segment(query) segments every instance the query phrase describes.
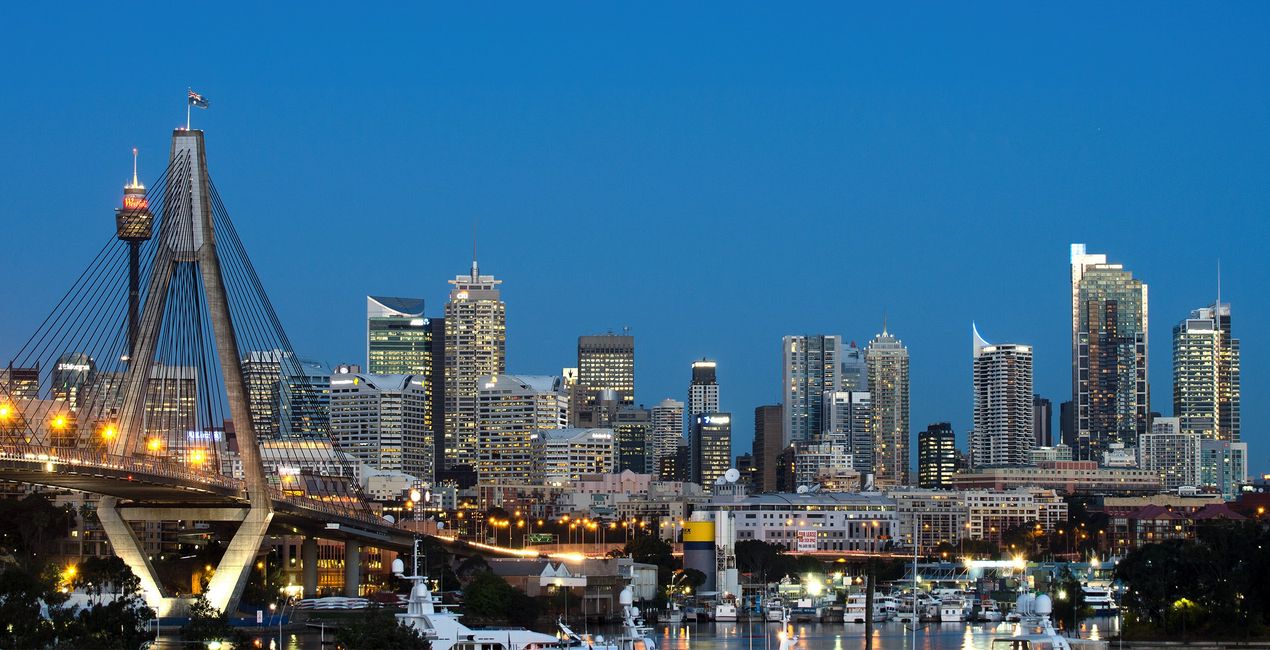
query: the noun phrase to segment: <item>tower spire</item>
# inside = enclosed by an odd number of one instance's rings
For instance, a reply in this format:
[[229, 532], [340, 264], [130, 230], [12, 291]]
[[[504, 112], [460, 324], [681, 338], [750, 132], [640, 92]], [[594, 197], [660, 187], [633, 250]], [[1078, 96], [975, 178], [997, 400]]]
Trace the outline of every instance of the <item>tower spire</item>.
[[133, 160], [133, 174], [131, 183], [125, 186], [128, 189], [144, 189], [144, 186], [140, 184], [138, 176], [138, 149], [134, 147], [132, 148]]
[[473, 237], [472, 244], [473, 248], [471, 274], [473, 283], [479, 280], [479, 274], [477, 258], [477, 223], [475, 219], [473, 222]]

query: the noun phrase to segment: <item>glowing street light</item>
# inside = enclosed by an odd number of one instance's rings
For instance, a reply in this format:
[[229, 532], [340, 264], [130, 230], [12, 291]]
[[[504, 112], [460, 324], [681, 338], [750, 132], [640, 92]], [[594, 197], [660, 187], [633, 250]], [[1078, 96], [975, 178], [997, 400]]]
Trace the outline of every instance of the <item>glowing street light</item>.
[[150, 437], [146, 443], [146, 447], [149, 452], [159, 452], [163, 446], [163, 440], [157, 437]]

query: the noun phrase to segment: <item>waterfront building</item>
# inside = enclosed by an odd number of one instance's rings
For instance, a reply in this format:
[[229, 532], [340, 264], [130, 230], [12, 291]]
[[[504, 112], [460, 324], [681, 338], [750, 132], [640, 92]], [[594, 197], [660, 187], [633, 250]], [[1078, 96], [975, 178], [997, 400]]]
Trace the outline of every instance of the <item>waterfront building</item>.
[[853, 458], [854, 468], [861, 473], [873, 472], [874, 462], [874, 445], [872, 397], [868, 391], [839, 391], [825, 394], [826, 438], [841, 441], [846, 445]]
[[565, 428], [552, 430], [543, 430], [531, 436], [533, 459], [534, 482], [542, 484], [560, 484], [578, 480], [584, 475], [613, 473], [616, 469], [617, 451], [612, 429], [589, 429]]
[[918, 435], [918, 455], [919, 459], [918, 484], [920, 488], [941, 490], [950, 487], [950, 482], [957, 469], [957, 451], [955, 434], [950, 423], [944, 422], [930, 425]]
[[984, 340], [972, 324], [973, 356], [973, 387], [974, 393], [973, 426], [971, 437], [971, 462], [974, 467], [1027, 464], [1030, 459], [1029, 453], [1035, 445], [1033, 402], [1033, 352], [1031, 346], [1015, 344], [993, 345]]
[[900, 534], [895, 500], [881, 493], [811, 492], [807, 493], [775, 493], [741, 496], [716, 496], [696, 512], [713, 520], [721, 516], [730, 516], [735, 527], [736, 541], [756, 540], [774, 544], [791, 553], [826, 551], [876, 551], [885, 549]]
[[883, 332], [871, 341], [866, 351], [869, 384], [872, 401], [872, 425], [875, 481], [880, 485], [892, 486], [909, 484], [910, 459], [909, 448], [909, 354], [901, 341], [889, 333], [884, 326]]
[[1218, 302], [1212, 306], [1195, 310], [1173, 329], [1173, 397], [1174, 413], [1180, 420], [1181, 430], [1198, 434], [1201, 438], [1238, 442], [1240, 438], [1240, 341], [1231, 336], [1230, 304]]
[[898, 488], [887, 492], [887, 496], [896, 502], [898, 521], [898, 544], [912, 549], [915, 538], [919, 552], [929, 552], [942, 543], [957, 544], [966, 532], [968, 512], [964, 494], [957, 491], [924, 489]]
[[331, 378], [330, 412], [331, 434], [339, 448], [357, 458], [367, 466], [382, 470], [397, 470], [411, 475], [426, 483], [434, 482], [434, 468], [432, 432], [426, 428], [427, 410], [425, 378], [414, 375], [375, 375], [367, 373], [341, 373], [337, 371]]
[[841, 391], [840, 362], [841, 337], [837, 336], [818, 335], [784, 336], [782, 347], [783, 446], [800, 441], [815, 441], [824, 431], [824, 395]]
[[1136, 494], [1157, 492], [1161, 489], [1159, 477], [1146, 470], [1135, 468], [1112, 468], [1100, 467], [1096, 461], [1039, 461], [1036, 466], [998, 467], [977, 468], [955, 474], [951, 482], [954, 489], [970, 490], [975, 489], [1005, 490], [1023, 487], [1035, 487], [1055, 489], [1063, 494]]
[[477, 429], [478, 447], [477, 475], [480, 483], [529, 483], [533, 478], [533, 457], [531, 441], [534, 435], [547, 430], [567, 427], [568, 399], [563, 388], [563, 379], [559, 377], [501, 374], [487, 378], [478, 389]]
[[1196, 431], [1183, 431], [1179, 417], [1158, 417], [1153, 420], [1151, 431], [1140, 437], [1138, 449], [1140, 467], [1157, 475], [1164, 490], [1174, 491], [1184, 486], [1196, 487], [1200, 486], [1200, 464], [1201, 437]]
[[1007, 531], [1024, 525], [1039, 524], [1045, 532], [1055, 531], [1059, 525], [1067, 520], [1068, 508], [1066, 501], [1054, 489], [1042, 488], [1017, 488], [1008, 490], [970, 490], [963, 493], [967, 510], [967, 531], [969, 539], [986, 540], [999, 544]]
[[756, 477], [754, 491], [759, 492], [776, 491], [776, 482], [778, 457], [783, 449], [783, 427], [782, 406], [778, 404], [760, 406], [755, 409], [753, 451]]
[[1138, 436], [1148, 431], [1150, 411], [1148, 353], [1148, 286], [1119, 264], [1108, 264], [1106, 254], [1087, 254], [1085, 244], [1071, 244], [1072, 333], [1072, 376], [1076, 454], [1081, 460], [1098, 459], [1107, 446], [1115, 442], [1136, 447]]
[[449, 282], [452, 287], [445, 309], [444, 341], [444, 458], [437, 461], [447, 470], [456, 466], [475, 466], [478, 454], [476, 421], [479, 384], [489, 377], [506, 373], [506, 307], [498, 287], [501, 282], [491, 275], [480, 275], [475, 258], [469, 275], [460, 275]]

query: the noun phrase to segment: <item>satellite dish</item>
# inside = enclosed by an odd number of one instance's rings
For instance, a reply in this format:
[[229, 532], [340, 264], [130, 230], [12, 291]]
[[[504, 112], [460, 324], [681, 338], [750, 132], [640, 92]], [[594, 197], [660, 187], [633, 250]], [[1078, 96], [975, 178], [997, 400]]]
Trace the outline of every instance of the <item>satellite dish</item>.
[[714, 485], [724, 485], [726, 484], [726, 480], [724, 476], [721, 476], [715, 479]]
[[804, 485], [799, 485], [796, 490], [797, 494], [806, 494], [809, 490], [808, 486]]
[[395, 518], [390, 514], [383, 516], [383, 518], [390, 524], [394, 524], [395, 522]]
[[724, 475], [724, 479], [729, 483], [734, 483], [738, 481], [741, 475], [739, 471], [735, 468], [731, 468], [726, 471]]

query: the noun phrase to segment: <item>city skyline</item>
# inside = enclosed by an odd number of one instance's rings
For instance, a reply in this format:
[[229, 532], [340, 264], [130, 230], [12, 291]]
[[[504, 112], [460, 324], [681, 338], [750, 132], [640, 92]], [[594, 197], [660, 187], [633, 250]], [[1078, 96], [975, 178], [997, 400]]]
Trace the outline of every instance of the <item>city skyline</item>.
[[[684, 398], [684, 367], [703, 356], [718, 360], [723, 410], [735, 414], [734, 454], [749, 449], [753, 408], [780, 400], [775, 341], [786, 334], [822, 332], [865, 343], [887, 322], [912, 355], [911, 431], [950, 420], [964, 449], [971, 416], [963, 331], [971, 321], [992, 322], [993, 337], [1034, 344], [1036, 392], [1058, 406], [1070, 394], [1065, 299], [1067, 245], [1083, 241], [1151, 284], [1151, 408], [1171, 416], [1171, 326], [1216, 298], [1217, 259], [1224, 268], [1222, 300], [1233, 304], [1243, 348], [1243, 421], [1252, 470], [1264, 469], [1267, 446], [1255, 424], [1262, 419], [1267, 308], [1251, 290], [1268, 278], [1256, 254], [1262, 241], [1255, 218], [1270, 202], [1253, 180], [1264, 175], [1265, 126], [1208, 106], [1261, 106], [1266, 92], [1235, 81], [1266, 63], [1257, 52], [1231, 64], [1221, 42], [1245, 37], [1241, 26], [1202, 39], [1198, 63], [1166, 50], [1179, 25], [1153, 24], [1132, 47], [1104, 42], [1071, 60], [991, 61], [978, 97], [963, 90], [941, 104], [937, 81], [899, 87], [886, 73], [921, 63], [937, 71], [952, 66], [883, 48], [884, 62], [855, 72], [837, 67], [804, 74], [828, 84], [825, 97], [760, 68], [748, 87], [723, 73], [713, 90], [674, 87], [624, 111], [616, 109], [660, 74], [681, 85], [721, 64], [716, 57], [679, 71], [638, 65], [621, 53], [603, 50], [599, 59], [626, 71], [600, 93], [569, 94], [568, 72], [594, 81], [603, 67], [576, 62], [549, 73], [519, 106], [532, 127], [500, 143], [482, 130], [507, 137], [510, 119], [490, 106], [524, 88], [497, 75], [486, 98], [443, 71], [428, 91], [398, 87], [402, 63], [378, 73], [358, 65], [355, 88], [370, 101], [357, 109], [305, 75], [267, 89], [261, 71], [231, 80], [211, 72], [211, 54], [196, 53], [122, 96], [104, 72], [79, 84], [37, 83], [3, 110], [7, 119], [31, 127], [9, 136], [22, 161], [5, 165], [3, 209], [17, 239], [47, 242], [46, 217], [69, 220], [57, 264], [35, 246], [13, 251], [4, 270], [28, 281], [6, 288], [6, 299], [30, 307], [0, 314], [0, 349], [16, 348], [79, 269], [74, 251], [93, 250], [110, 236], [110, 216], [138, 145], [143, 184], [159, 174], [166, 128], [184, 119], [180, 88], [190, 83], [217, 101], [194, 122], [216, 136], [209, 149], [219, 186], [231, 200], [249, 250], [262, 252], [283, 234], [305, 258], [259, 255], [258, 266], [301, 355], [330, 363], [363, 362], [365, 295], [421, 296], [431, 306], [445, 303], [445, 279], [468, 265], [474, 220], [483, 265], [507, 284], [509, 373], [552, 374], [568, 364], [578, 335], [630, 325], [641, 350], [638, 404]], [[605, 268], [605, 291], [587, 292], [588, 309], [558, 320], [559, 270]], [[377, 212], [405, 215], [394, 234], [347, 219], [346, 187], [380, 187]], [[1033, 233], [1023, 247], [961, 255], [969, 240], [958, 232], [1017, 224]], [[708, 309], [700, 302], [701, 282], [681, 287], [645, 267], [683, 268], [693, 262], [730, 281], [713, 283]], [[1091, 73], [1096, 61], [1127, 58], [1125, 65], [1173, 70], [1136, 77], [1132, 98], [1113, 87], [1111, 74]], [[180, 51], [173, 40], [145, 52], [104, 51], [89, 69], [139, 69], [142, 58]], [[837, 38], [817, 31], [794, 51], [745, 62], [805, 64]], [[722, 45], [745, 21], [731, 17], [722, 34], [700, 44], [672, 31], [670, 52], [679, 57]], [[670, 130], [633, 153], [617, 155], [604, 140], [625, 128], [644, 138]], [[348, 272], [362, 258], [407, 261], [387, 278]], [[867, 293], [841, 273], [847, 243], [859, 269], [876, 269]], [[801, 287], [778, 280], [786, 266], [804, 266], [826, 283]], [[841, 233], [775, 231], [789, 219], [803, 230], [829, 219], [857, 225]], [[781, 136], [751, 127], [773, 117], [812, 124]], [[405, 158], [386, 156], [403, 124], [412, 143], [430, 143]], [[625, 180], [633, 173], [654, 189], [665, 197], [634, 201]], [[1057, 80], [1048, 88], [1024, 88], [1007, 82], [1023, 71]], [[278, 231], [272, 215], [304, 215], [316, 226]], [[553, 244], [530, 234], [544, 218], [568, 234]], [[494, 161], [508, 154], [518, 166], [546, 157], [558, 171], [520, 170]], [[878, 232], [869, 224], [880, 218], [907, 222], [904, 238]], [[63, 79], [55, 64], [35, 61], [26, 74]], [[83, 172], [65, 178], [65, 151], [80, 151]], [[1081, 27], [1069, 17], [1041, 30], [1043, 38]], [[1074, 96], [1067, 65], [1095, 83]], [[1218, 60], [1231, 75], [1202, 80], [1198, 72]], [[934, 99], [935, 121], [904, 109]], [[1190, 101], [1175, 88], [1179, 77], [1207, 97]], [[315, 106], [280, 112], [311, 88]], [[557, 51], [532, 55], [533, 63], [569, 62]], [[771, 104], [719, 111], [748, 96]], [[337, 66], [328, 72], [332, 88], [353, 75]], [[478, 74], [495, 62], [478, 57], [462, 74]], [[1122, 29], [1135, 17], [1114, 13], [1101, 19]], [[957, 258], [957, 274], [929, 266], [950, 256]], [[807, 160], [791, 172], [761, 162]], [[970, 116], [964, 105], [1018, 108], [992, 111]], [[631, 246], [612, 247], [613, 235], [630, 231]], [[692, 153], [670, 142], [678, 136], [708, 154]], [[579, 122], [589, 127], [571, 138], [555, 137]], [[926, 16], [913, 29], [932, 30], [938, 16]], [[498, 200], [481, 195], [488, 181], [498, 185]], [[82, 24], [68, 26], [68, 39], [89, 33]], [[715, 251], [698, 245], [712, 235], [722, 237]], [[66, 123], [96, 126], [91, 139]], [[407, 176], [399, 166], [414, 161], [423, 172]], [[393, 129], [361, 123], [368, 113]], [[677, 183], [687, 165], [704, 169]], [[879, 39], [866, 39], [860, 47], [887, 48]], [[1213, 231], [1178, 226], [1203, 220]], [[684, 31], [705, 17], [689, 12]], [[547, 117], [579, 99], [583, 107]], [[64, 191], [49, 199], [54, 175]], [[306, 140], [293, 155], [284, 143]], [[103, 104], [72, 101], [83, 93]], [[464, 119], [458, 109], [482, 107]]]

